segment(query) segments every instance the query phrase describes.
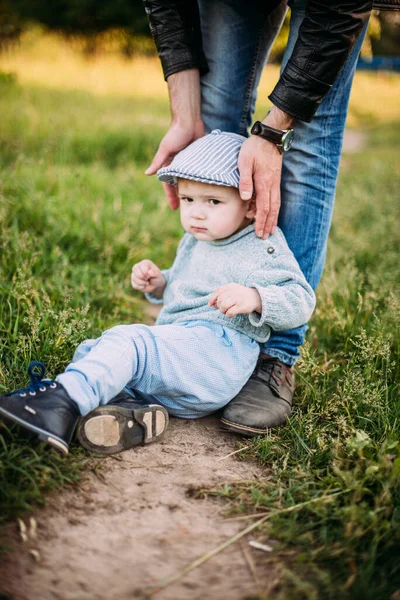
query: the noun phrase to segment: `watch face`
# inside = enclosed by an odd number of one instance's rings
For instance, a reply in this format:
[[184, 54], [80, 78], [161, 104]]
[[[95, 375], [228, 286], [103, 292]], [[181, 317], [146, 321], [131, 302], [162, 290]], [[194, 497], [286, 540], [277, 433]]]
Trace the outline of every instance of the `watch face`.
[[294, 133], [293, 129], [289, 129], [283, 137], [282, 140], [283, 151], [287, 151], [291, 148], [293, 141], [294, 137]]

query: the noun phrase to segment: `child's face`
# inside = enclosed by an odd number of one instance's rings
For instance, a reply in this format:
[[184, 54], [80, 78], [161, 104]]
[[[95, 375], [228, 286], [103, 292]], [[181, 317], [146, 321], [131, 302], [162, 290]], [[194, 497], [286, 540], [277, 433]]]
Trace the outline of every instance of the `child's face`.
[[181, 221], [185, 230], [200, 241], [208, 241], [226, 238], [250, 224], [255, 216], [255, 203], [251, 201], [244, 202], [240, 197], [237, 188], [203, 183], [179, 178], [178, 185], [178, 191], [180, 202]]

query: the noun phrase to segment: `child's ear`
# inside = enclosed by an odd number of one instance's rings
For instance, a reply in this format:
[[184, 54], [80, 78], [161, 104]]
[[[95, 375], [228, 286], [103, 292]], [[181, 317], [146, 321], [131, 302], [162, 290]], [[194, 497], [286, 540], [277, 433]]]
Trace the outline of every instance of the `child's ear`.
[[246, 218], [252, 219], [255, 217], [256, 213], [256, 199], [253, 197], [252, 199], [248, 201], [248, 205], [246, 213]]

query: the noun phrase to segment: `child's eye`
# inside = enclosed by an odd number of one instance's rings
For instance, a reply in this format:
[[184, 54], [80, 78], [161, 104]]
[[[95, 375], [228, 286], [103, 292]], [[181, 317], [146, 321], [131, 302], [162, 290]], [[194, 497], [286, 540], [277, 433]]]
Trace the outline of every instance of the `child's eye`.
[[215, 199], [210, 199], [209, 202], [213, 205], [215, 206], [219, 204], [220, 202], [219, 200]]
[[193, 202], [193, 199], [188, 197], [183, 197], [180, 199], [184, 202], [189, 203]]

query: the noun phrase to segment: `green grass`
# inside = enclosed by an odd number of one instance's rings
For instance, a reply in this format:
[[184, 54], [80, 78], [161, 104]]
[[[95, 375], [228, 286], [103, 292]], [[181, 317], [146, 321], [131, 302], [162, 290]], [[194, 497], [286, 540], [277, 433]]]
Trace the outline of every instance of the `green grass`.
[[[132, 263], [149, 256], [163, 266], [171, 264], [180, 234], [179, 217], [167, 208], [159, 184], [143, 175], [167, 120], [168, 108], [155, 102], [150, 105], [142, 100], [96, 98], [85, 92], [62, 92], [20, 87], [12, 78], [2, 77], [0, 81], [0, 307], [0, 394], [27, 384], [27, 366], [31, 360], [41, 360], [47, 365], [49, 377], [53, 377], [69, 362], [77, 343], [88, 337], [96, 337], [106, 328], [122, 322], [140, 321], [143, 317], [143, 302], [139, 295], [131, 293], [129, 283]], [[45, 501], [45, 492], [78, 479], [80, 469], [86, 467], [88, 455], [76, 447], [67, 461], [38, 444], [26, 444], [0, 424], [0, 525]], [[136, 123], [152, 119], [161, 123], [149, 128]]]
[[[400, 548], [399, 365], [399, 248], [400, 244], [398, 195], [400, 175], [397, 154], [400, 123], [371, 130], [368, 149], [344, 159], [326, 269], [318, 294], [318, 305], [297, 370], [296, 410], [288, 426], [267, 438], [255, 439], [250, 454], [269, 467], [270, 476], [257, 484], [228, 487], [214, 492], [229, 499], [233, 512], [243, 514], [293, 506], [302, 502], [341, 491], [332, 501], [321, 500], [301, 510], [275, 517], [259, 536], [277, 540], [272, 560], [282, 572], [282, 584], [274, 592], [275, 599], [385, 599], [400, 587], [398, 559]], [[78, 342], [118, 323], [142, 320], [144, 301], [128, 289], [131, 265], [147, 256], [163, 267], [171, 264], [181, 231], [178, 216], [167, 208], [158, 182], [143, 175], [168, 120], [168, 106], [161, 101], [148, 101], [126, 97], [95, 97], [84, 91], [62, 91], [23, 87], [9, 77], [0, 78], [0, 345], [0, 394], [26, 384], [26, 369], [31, 360], [43, 360], [51, 378], [67, 364]], [[42, 445], [26, 442], [0, 425], [0, 525], [44, 502], [49, 490], [78, 481], [81, 470], [89, 468], [88, 456], [75, 446], [67, 460]]]

